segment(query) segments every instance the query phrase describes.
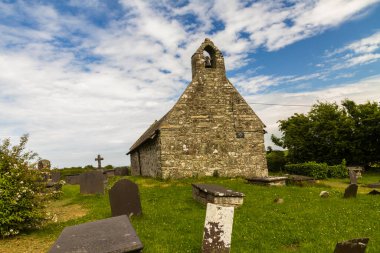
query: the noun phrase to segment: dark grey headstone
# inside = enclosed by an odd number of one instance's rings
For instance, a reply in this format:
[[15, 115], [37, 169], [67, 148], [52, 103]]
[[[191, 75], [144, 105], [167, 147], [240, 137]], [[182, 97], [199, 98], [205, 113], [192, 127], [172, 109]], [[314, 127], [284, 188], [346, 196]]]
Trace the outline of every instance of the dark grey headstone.
[[139, 193], [138, 186], [134, 183], [126, 179], [122, 179], [115, 183], [113, 187], [109, 191], [109, 196], [112, 216], [117, 216], [125, 214], [129, 216], [132, 214], [135, 215], [141, 215], [142, 211]]
[[61, 173], [58, 171], [52, 171], [51, 174], [51, 180], [54, 182], [58, 182], [60, 181]]
[[89, 171], [91, 172], [87, 172], [80, 175], [80, 193], [83, 194], [104, 194], [104, 191], [106, 179], [102, 172], [100, 171]]
[[99, 253], [105, 253], [142, 252], [143, 245], [138, 237], [127, 216], [120, 216], [86, 223], [74, 226], [66, 227], [49, 251], [51, 253], [90, 253], [94, 252]]
[[65, 180], [66, 183], [68, 184], [75, 185], [80, 184], [80, 174], [75, 174], [71, 175], [66, 175]]
[[354, 239], [343, 242], [337, 243], [335, 248], [334, 253], [364, 253], [366, 249], [369, 239], [370, 238], [360, 238], [358, 239]]
[[356, 184], [351, 184], [345, 189], [344, 198], [347, 198], [356, 197], [358, 188], [358, 185]]
[[356, 171], [352, 170], [349, 170], [350, 184], [357, 184], [357, 175]]

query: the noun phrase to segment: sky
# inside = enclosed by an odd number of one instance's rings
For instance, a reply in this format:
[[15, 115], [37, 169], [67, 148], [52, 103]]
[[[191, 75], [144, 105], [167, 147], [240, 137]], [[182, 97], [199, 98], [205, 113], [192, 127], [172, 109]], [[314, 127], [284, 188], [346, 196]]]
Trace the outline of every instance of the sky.
[[244, 97], [266, 126], [265, 144], [276, 148], [270, 140], [271, 133], [280, 136], [277, 122], [297, 113], [306, 113], [316, 101], [340, 103], [343, 99], [351, 99], [358, 103], [380, 100], [380, 0], [327, 0], [241, 1], [237, 0], [151, 1], [116, 0], [20, 1], [0, 0], [0, 139], [10, 138], [15, 144], [23, 134], [29, 134], [28, 149], [35, 151], [43, 158], [50, 160], [54, 167], [96, 165], [95, 156], [100, 153], [104, 158], [103, 165], [121, 166], [130, 164], [130, 158], [126, 154], [133, 143], [156, 119], [160, 119], [175, 103], [191, 80], [191, 56], [206, 38], [210, 38], [224, 55], [228, 78]]

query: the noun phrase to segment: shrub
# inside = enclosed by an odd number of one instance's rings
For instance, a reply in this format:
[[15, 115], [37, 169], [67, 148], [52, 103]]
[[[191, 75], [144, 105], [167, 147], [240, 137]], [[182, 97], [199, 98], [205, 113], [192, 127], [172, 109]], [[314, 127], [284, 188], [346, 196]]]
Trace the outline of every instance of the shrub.
[[324, 179], [328, 177], [328, 173], [329, 169], [327, 164], [326, 163], [308, 162], [307, 163], [295, 164], [289, 164], [285, 165], [285, 170], [290, 173], [295, 174], [301, 175], [308, 176], [318, 179]]
[[266, 158], [267, 158], [267, 162], [268, 170], [272, 172], [275, 172], [284, 170], [286, 162], [287, 162], [284, 152], [285, 151], [275, 151], [271, 150], [271, 151], [267, 153]]
[[0, 235], [4, 237], [18, 234], [21, 230], [38, 227], [46, 217], [43, 211], [44, 204], [48, 196], [42, 193], [45, 188], [41, 171], [30, 169], [32, 166], [31, 162], [37, 157], [36, 153], [24, 151], [29, 136], [25, 135], [20, 138], [20, 145], [12, 146], [9, 139], [4, 139], [0, 147]]
[[295, 174], [309, 176], [317, 179], [334, 178], [343, 178], [348, 176], [348, 172], [346, 166], [346, 162], [344, 159], [340, 165], [329, 166], [325, 163], [310, 162], [297, 164], [289, 164], [285, 165], [285, 170], [290, 173]]
[[339, 165], [329, 166], [328, 177], [333, 178], [344, 178], [348, 176], [348, 171], [346, 166], [346, 162], [345, 159], [343, 159], [341, 164]]

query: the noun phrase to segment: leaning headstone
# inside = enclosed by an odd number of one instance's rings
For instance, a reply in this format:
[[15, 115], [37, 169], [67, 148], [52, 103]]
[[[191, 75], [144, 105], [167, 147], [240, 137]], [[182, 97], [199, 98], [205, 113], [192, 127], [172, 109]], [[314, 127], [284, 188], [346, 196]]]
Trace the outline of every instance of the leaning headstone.
[[342, 242], [337, 243], [335, 248], [334, 253], [365, 253], [366, 248], [369, 240], [369, 238], [361, 238], [357, 239], [354, 239]]
[[80, 174], [75, 174], [71, 175], [66, 175], [65, 180], [66, 183], [68, 184], [75, 185], [80, 184]]
[[60, 181], [61, 173], [58, 171], [52, 171], [51, 174], [51, 180], [54, 182], [58, 182]]
[[101, 171], [89, 171], [91, 172], [87, 172], [80, 175], [80, 193], [83, 194], [104, 194], [105, 182], [106, 182], [105, 177]]
[[38, 169], [40, 170], [45, 169], [49, 169], [51, 168], [51, 164], [49, 160], [44, 159], [39, 161], [38, 162]]
[[115, 183], [113, 187], [109, 191], [109, 196], [112, 216], [117, 216], [125, 214], [129, 216], [134, 215], [140, 215], [142, 212], [138, 186], [133, 182], [126, 179], [122, 179]]
[[345, 189], [344, 198], [347, 198], [356, 197], [358, 188], [358, 185], [356, 184], [351, 184]]
[[203, 253], [210, 253], [215, 252], [226, 253], [230, 252], [231, 244], [231, 238], [232, 232], [234, 211], [234, 207], [227, 207], [211, 204], [213, 203], [208, 203], [207, 206], [203, 237], [202, 250]]
[[143, 246], [135, 231], [126, 215], [110, 218], [68, 227], [64, 229], [48, 253], [77, 253], [94, 252], [99, 253], [122, 252], [142, 252]]
[[350, 171], [349, 169], [350, 184], [357, 184], [357, 175], [356, 171], [355, 171], [351, 169]]

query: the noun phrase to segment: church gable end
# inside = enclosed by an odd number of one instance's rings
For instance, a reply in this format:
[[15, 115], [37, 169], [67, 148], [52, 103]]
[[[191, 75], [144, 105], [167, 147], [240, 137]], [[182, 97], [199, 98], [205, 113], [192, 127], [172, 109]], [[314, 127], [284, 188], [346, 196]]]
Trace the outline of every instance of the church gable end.
[[173, 177], [210, 176], [216, 173], [222, 176], [234, 177], [239, 176], [247, 177], [262, 176], [267, 176], [263, 131], [264, 125], [244, 99], [226, 77], [223, 55], [210, 40], [206, 39], [192, 57], [192, 80], [177, 102], [160, 124], [158, 137], [160, 174], [163, 178]]

